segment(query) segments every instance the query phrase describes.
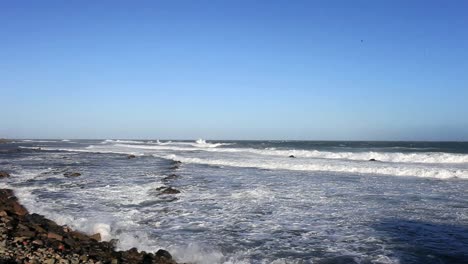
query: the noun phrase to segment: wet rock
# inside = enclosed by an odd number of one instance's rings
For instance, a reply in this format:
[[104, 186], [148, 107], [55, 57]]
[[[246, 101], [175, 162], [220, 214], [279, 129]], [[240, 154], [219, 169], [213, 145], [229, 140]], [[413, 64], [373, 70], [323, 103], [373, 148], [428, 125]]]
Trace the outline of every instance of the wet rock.
[[174, 188], [170, 187], [162, 187], [162, 190], [160, 186], [160, 188], [157, 188], [161, 191], [160, 193], [161, 195], [166, 194], [176, 194], [180, 193], [180, 191]]
[[368, 160], [372, 162], [378, 161], [376, 159], [372, 158]]
[[65, 177], [76, 177], [81, 176], [81, 173], [75, 172], [67, 172], [63, 174]]
[[160, 249], [156, 252], [156, 256], [170, 260], [172, 259], [172, 258], [171, 254], [167, 251], [162, 249]]
[[12, 141], [7, 139], [1, 138], [0, 140], [0, 144], [6, 144], [11, 142]]
[[162, 179], [164, 181], [168, 181], [173, 180], [178, 178], [179, 176], [175, 174], [171, 174], [167, 176]]
[[295, 156], [293, 155], [289, 155], [289, 158], [295, 158]]
[[100, 233], [96, 233], [96, 234], [90, 236], [91, 239], [93, 239], [97, 241], [101, 241], [101, 237]]
[[129, 155], [128, 154], [127, 159], [132, 159], [137, 157], [134, 155]]
[[5, 178], [10, 177], [10, 174], [4, 171], [0, 171], [0, 178]]

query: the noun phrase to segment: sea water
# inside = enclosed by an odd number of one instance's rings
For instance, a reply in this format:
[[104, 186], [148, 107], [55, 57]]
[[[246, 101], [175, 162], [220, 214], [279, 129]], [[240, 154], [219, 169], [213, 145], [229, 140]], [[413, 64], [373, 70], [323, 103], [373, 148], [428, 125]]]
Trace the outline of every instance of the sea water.
[[[17, 140], [0, 148], [20, 148], [20, 152], [0, 152], [0, 169], [11, 172], [11, 178], [0, 180], [0, 187], [14, 189], [20, 200], [30, 212], [42, 214], [60, 224], [65, 224], [90, 234], [100, 233], [104, 240], [118, 239], [118, 249], [133, 248], [153, 252], [161, 248], [168, 249], [177, 261], [196, 263], [462, 263], [468, 263], [468, 143], [454, 142], [368, 142], [294, 141], [210, 141], [126, 140]], [[162, 194], [158, 188], [169, 186], [179, 190], [180, 194]], [[64, 172], [80, 172], [80, 177], [64, 177]], [[134, 159], [127, 159], [129, 154], [136, 155]]]

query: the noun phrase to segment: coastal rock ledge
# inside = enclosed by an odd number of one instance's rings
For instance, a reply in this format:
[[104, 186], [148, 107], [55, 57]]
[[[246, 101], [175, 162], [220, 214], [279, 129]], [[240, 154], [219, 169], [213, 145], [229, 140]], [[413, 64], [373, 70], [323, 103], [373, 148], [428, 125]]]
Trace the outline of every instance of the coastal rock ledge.
[[50, 264], [76, 264], [80, 263], [97, 264], [176, 264], [169, 252], [161, 249], [156, 254], [140, 252], [135, 248], [125, 251], [116, 251], [114, 248], [116, 241], [104, 242], [100, 242], [97, 235], [89, 236], [80, 232], [74, 231], [67, 227], [58, 225], [54, 222], [43, 217], [37, 214], [29, 214], [27, 210], [19, 203], [12, 190], [6, 189], [0, 189], [0, 264], [26, 263], [33, 264], [47, 263]]

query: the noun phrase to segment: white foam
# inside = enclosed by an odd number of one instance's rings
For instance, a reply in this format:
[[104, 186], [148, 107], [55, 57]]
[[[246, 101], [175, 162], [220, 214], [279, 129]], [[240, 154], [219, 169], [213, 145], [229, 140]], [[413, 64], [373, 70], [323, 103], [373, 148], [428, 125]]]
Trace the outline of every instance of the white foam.
[[[250, 167], [273, 170], [327, 171], [331, 172], [386, 175], [427, 177], [443, 179], [454, 178], [468, 179], [468, 170], [465, 163], [458, 167], [454, 161], [465, 159], [468, 155], [443, 153], [379, 153], [375, 152], [357, 153], [337, 152], [339, 153], [312, 151], [258, 150], [254, 149], [228, 148], [196, 148], [176, 146], [114, 144], [110, 146], [92, 145], [84, 149], [62, 148], [42, 148], [46, 150], [56, 150], [85, 152], [131, 154], [136, 155], [152, 154], [156, 157], [171, 158], [167, 156], [167, 151], [175, 151], [185, 154], [178, 159], [184, 162], [219, 166]], [[216, 154], [216, 159], [197, 157], [195, 151], [202, 151], [225, 153], [221, 156]], [[375, 157], [383, 159], [392, 157], [400, 162], [368, 162], [368, 157]], [[440, 161], [444, 156], [451, 162], [443, 163], [428, 163], [429, 159]], [[416, 160], [423, 161], [426, 157], [425, 162], [401, 162], [403, 160], [407, 160], [409, 156]], [[296, 155], [295, 159], [288, 158], [289, 154]], [[314, 153], [312, 157], [303, 157], [310, 153]]]
[[[291, 159], [286, 160], [270, 159], [255, 160], [251, 159], [237, 160], [207, 159], [197, 158], [176, 157], [177, 159], [185, 163], [191, 163], [221, 166], [242, 167], [248, 167], [273, 170], [286, 170], [309, 171], [322, 171], [345, 173], [370, 174], [402, 176], [407, 176], [426, 177], [443, 179], [456, 178], [468, 179], [468, 170], [464, 169], [451, 169], [436, 167], [418, 166], [414, 165], [410, 166], [394, 166], [386, 164], [375, 164], [355, 162], [344, 162], [340, 163], [334, 162], [324, 162], [304, 163]], [[172, 159], [172, 156], [165, 156], [164, 158]]]
[[[379, 152], [375, 151], [355, 152], [338, 152], [311, 150], [280, 150], [272, 148], [261, 149], [245, 148], [217, 148], [220, 146], [227, 146], [231, 143], [207, 143], [203, 140], [198, 140], [195, 144], [186, 142], [160, 143], [157, 145], [138, 145], [116, 144], [119, 147], [160, 150], [188, 151], [199, 150], [213, 152], [224, 152], [228, 153], [239, 152], [253, 153], [259, 155], [287, 157], [293, 155], [298, 158], [333, 159], [344, 160], [368, 161], [374, 159], [384, 162], [407, 163], [413, 163], [464, 164], [468, 164], [468, 154], [463, 154], [432, 152], [412, 152], [408, 153], [396, 152]], [[196, 147], [196, 149], [190, 147]]]

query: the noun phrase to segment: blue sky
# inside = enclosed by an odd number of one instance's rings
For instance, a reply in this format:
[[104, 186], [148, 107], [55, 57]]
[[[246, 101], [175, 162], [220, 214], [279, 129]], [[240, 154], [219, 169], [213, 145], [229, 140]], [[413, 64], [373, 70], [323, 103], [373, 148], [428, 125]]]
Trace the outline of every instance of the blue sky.
[[468, 1], [208, 1], [1, 1], [0, 6], [0, 88], [2, 107], [0, 114], [0, 137], [27, 138], [50, 138], [255, 139], [424, 140], [468, 140]]

